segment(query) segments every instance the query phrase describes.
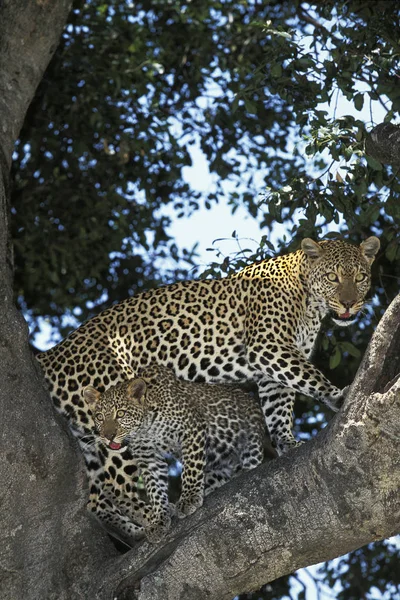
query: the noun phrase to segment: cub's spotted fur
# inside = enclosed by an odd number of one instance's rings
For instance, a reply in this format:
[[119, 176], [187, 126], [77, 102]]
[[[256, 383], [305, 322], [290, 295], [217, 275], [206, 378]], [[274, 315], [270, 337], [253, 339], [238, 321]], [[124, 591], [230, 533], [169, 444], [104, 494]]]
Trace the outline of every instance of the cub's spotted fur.
[[[140, 377], [113, 386], [101, 393], [91, 386], [85, 388], [84, 397], [92, 412], [98, 433], [103, 444], [116, 452], [128, 445], [141, 471], [150, 505], [150, 511], [146, 505], [143, 521], [147, 538], [153, 542], [158, 542], [169, 529], [171, 517], [168, 499], [168, 467], [164, 457], [166, 453], [174, 455], [182, 461], [182, 493], [176, 507], [178, 516], [183, 517], [195, 511], [203, 502], [203, 496], [225, 482], [241, 469], [248, 470], [257, 466], [263, 460], [264, 419], [257, 401], [239, 388], [229, 385], [197, 384], [177, 380], [171, 369], [153, 364], [140, 373]], [[140, 509], [136, 508], [135, 519], [140, 520]]]

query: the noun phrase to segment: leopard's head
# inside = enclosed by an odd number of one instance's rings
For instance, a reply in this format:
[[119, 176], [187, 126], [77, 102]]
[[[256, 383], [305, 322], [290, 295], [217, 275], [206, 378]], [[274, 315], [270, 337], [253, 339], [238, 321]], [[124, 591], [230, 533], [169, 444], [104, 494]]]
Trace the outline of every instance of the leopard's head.
[[372, 235], [358, 246], [354, 246], [340, 240], [326, 240], [318, 243], [309, 238], [303, 239], [301, 247], [308, 259], [309, 265], [308, 285], [311, 301], [317, 302], [325, 312], [329, 312], [334, 322], [341, 326], [346, 326], [354, 322], [358, 312], [362, 309], [366, 295], [370, 287], [371, 279], [371, 265], [380, 247], [379, 239]]
[[138, 378], [114, 385], [102, 393], [92, 386], [87, 386], [83, 392], [84, 399], [91, 411], [97, 431], [103, 443], [112, 450], [121, 450], [127, 445], [129, 437], [142, 426], [146, 416], [146, 382], [142, 379]]

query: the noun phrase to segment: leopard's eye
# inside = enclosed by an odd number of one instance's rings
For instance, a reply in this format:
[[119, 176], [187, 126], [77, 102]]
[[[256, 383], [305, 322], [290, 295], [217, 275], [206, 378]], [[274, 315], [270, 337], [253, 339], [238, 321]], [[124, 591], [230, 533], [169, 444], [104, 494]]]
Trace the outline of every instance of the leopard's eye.
[[104, 415], [101, 413], [97, 413], [95, 416], [96, 419], [101, 422], [102, 421], [104, 421]]
[[117, 418], [120, 418], [124, 416], [126, 411], [122, 409], [118, 409], [120, 410], [117, 410], [116, 415]]
[[356, 276], [355, 278], [356, 282], [360, 282], [364, 281], [367, 277], [368, 276], [364, 273], [359, 272]]
[[330, 273], [325, 274], [325, 277], [329, 280], [327, 281], [334, 282], [338, 282], [339, 280], [338, 276], [337, 274], [333, 272], [328, 272]]

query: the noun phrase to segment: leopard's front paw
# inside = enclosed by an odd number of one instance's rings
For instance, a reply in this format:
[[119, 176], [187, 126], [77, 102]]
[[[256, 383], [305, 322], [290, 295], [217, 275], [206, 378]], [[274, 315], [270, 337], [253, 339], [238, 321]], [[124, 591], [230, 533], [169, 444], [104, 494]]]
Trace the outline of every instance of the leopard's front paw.
[[279, 440], [276, 445], [276, 451], [279, 457], [280, 456], [281, 456], [289, 451], [302, 445], [306, 442], [302, 441], [297, 440], [293, 437], [294, 438]]
[[342, 396], [341, 396], [343, 400], [347, 397], [349, 391], [351, 386], [350, 385], [346, 385], [341, 391]]
[[197, 496], [192, 496], [188, 498], [181, 498], [176, 505], [176, 511], [177, 515], [180, 519], [184, 518], [189, 515], [194, 513], [197, 509], [203, 505], [203, 499], [204, 501], [203, 495], [195, 495]]
[[169, 511], [171, 518], [179, 517], [178, 516], [178, 512], [177, 505], [172, 503], [170, 503], [169, 506]]
[[327, 401], [326, 404], [333, 412], [337, 413], [340, 409], [343, 403], [343, 399], [341, 398], [339, 398], [339, 399]]
[[348, 393], [350, 386], [347, 386], [341, 390], [338, 390], [338, 393], [336, 397], [332, 398], [328, 401], [326, 403], [329, 408], [335, 412], [338, 412], [343, 405], [345, 399]]

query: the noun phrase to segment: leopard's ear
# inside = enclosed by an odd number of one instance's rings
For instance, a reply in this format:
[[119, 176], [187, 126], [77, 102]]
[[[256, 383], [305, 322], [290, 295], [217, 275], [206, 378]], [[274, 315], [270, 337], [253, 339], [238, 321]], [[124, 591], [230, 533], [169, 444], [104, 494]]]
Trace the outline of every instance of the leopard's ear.
[[380, 240], [375, 236], [369, 237], [361, 243], [360, 248], [363, 255], [369, 264], [372, 264], [378, 251], [380, 247]]
[[101, 395], [101, 394], [97, 389], [92, 386], [88, 385], [90, 386], [85, 387], [83, 391], [84, 400], [86, 401], [89, 406], [93, 406], [97, 404]]
[[301, 243], [301, 248], [306, 255], [310, 258], [315, 259], [320, 258], [323, 254], [325, 252], [322, 246], [310, 238], [304, 238]]
[[145, 400], [145, 394], [147, 386], [145, 381], [141, 378], [137, 378], [130, 381], [128, 385], [127, 392], [129, 398], [139, 403], [140, 404], [144, 404]]

